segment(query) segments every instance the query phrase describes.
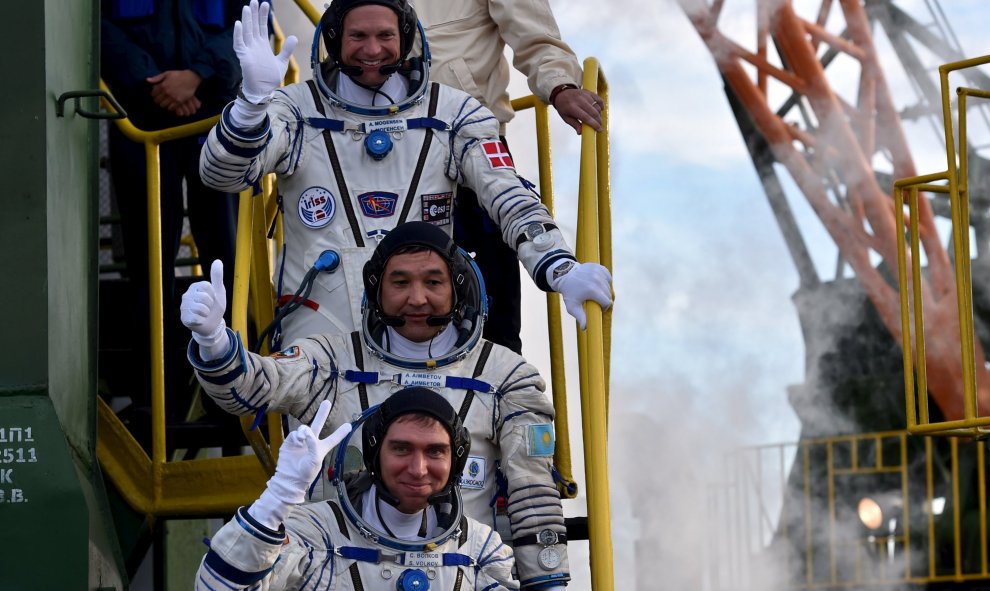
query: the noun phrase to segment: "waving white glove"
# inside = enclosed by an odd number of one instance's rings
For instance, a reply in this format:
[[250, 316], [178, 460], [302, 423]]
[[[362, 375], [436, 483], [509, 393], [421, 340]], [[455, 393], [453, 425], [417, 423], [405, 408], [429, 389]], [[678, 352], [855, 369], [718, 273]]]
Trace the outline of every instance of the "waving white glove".
[[273, 54], [268, 35], [268, 23], [271, 6], [267, 1], [259, 5], [257, 0], [252, 1], [243, 7], [241, 20], [234, 23], [233, 48], [240, 62], [242, 73], [241, 89], [244, 98], [237, 98], [230, 113], [233, 122], [236, 126], [246, 129], [257, 127], [263, 121], [266, 103], [270, 101], [273, 93], [281, 84], [287, 70], [289, 61], [297, 42], [296, 36], [290, 36], [284, 41], [281, 52], [277, 55]]
[[203, 281], [195, 283], [183, 294], [180, 309], [182, 323], [192, 331], [192, 336], [200, 348], [200, 357], [207, 362], [224, 356], [230, 350], [230, 344], [223, 315], [226, 308], [226, 291], [223, 282], [223, 264], [221, 260], [215, 260], [211, 267], [211, 282]]
[[250, 515], [266, 526], [275, 529], [282, 523], [292, 507], [305, 501], [307, 490], [320, 474], [325, 456], [344, 439], [351, 430], [351, 423], [345, 423], [325, 439], [320, 439], [318, 435], [322, 430], [330, 413], [332, 405], [330, 401], [324, 400], [320, 405], [311, 425], [302, 425], [290, 434], [281, 445], [275, 475], [268, 481], [266, 490], [261, 496], [248, 510]]
[[594, 263], [572, 263], [568, 261], [552, 269], [547, 273], [552, 275], [549, 282], [552, 289], [560, 293], [563, 299], [567, 311], [578, 323], [582, 331], [587, 328], [587, 320], [583, 305], [585, 301], [590, 300], [596, 302], [606, 311], [611, 305], [611, 276], [609, 272], [604, 266]]
[[297, 42], [296, 36], [287, 37], [283, 45], [282, 50], [277, 56], [273, 54], [268, 35], [268, 23], [271, 6], [267, 1], [259, 6], [258, 0], [252, 0], [249, 4], [243, 7], [241, 20], [234, 23], [233, 48], [240, 62], [243, 77], [242, 84], [243, 93], [249, 102], [260, 103], [270, 99], [272, 94], [280, 85], [285, 75], [292, 52]]

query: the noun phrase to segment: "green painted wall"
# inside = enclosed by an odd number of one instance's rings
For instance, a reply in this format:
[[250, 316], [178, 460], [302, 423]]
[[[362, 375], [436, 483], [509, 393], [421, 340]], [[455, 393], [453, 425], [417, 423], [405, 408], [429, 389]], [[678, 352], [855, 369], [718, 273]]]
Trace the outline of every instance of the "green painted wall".
[[[95, 446], [95, 427], [96, 324], [98, 201], [98, 122], [76, 115], [73, 107], [67, 105], [64, 118], [54, 116], [57, 97], [67, 91], [98, 88], [98, 2], [91, 0], [77, 1], [45, 0], [44, 102], [46, 152], [44, 160], [46, 175], [45, 197], [47, 216], [46, 248], [47, 284], [46, 302], [49, 329], [47, 345], [49, 393], [71, 445], [78, 450], [90, 450]], [[83, 104], [93, 111], [98, 107], [95, 99], [86, 99]], [[93, 461], [92, 453], [82, 451], [79, 455], [83, 461]]]
[[[0, 270], [5, 350], [0, 359], [0, 518], [8, 545], [0, 555], [0, 586], [4, 589], [123, 589], [119, 555], [95, 454], [96, 302], [96, 219], [97, 122], [76, 116], [71, 106], [63, 118], [55, 117], [56, 98], [66, 91], [97, 88], [98, 4], [95, 0], [46, 0], [21, 3], [7, 14], [7, 41], [0, 63], [9, 75], [0, 141], [0, 167], [4, 180]], [[96, 103], [90, 98], [85, 107], [95, 111]]]
[[7, 27], [8, 49], [1, 53], [5, 72], [18, 72], [16, 87], [20, 92], [11, 92], [5, 108], [9, 110], [0, 131], [0, 167], [7, 182], [3, 194], [5, 218], [0, 238], [3, 253], [20, 256], [3, 256], [1, 262], [5, 288], [0, 291], [0, 309], [5, 311], [4, 341], [11, 344], [0, 358], [0, 390], [43, 389], [47, 382], [47, 275], [42, 262], [46, 251], [46, 206], [45, 143], [46, 103], [41, 99], [45, 91], [43, 62], [39, 61], [44, 48], [43, 4], [30, 3], [7, 15], [15, 21]]

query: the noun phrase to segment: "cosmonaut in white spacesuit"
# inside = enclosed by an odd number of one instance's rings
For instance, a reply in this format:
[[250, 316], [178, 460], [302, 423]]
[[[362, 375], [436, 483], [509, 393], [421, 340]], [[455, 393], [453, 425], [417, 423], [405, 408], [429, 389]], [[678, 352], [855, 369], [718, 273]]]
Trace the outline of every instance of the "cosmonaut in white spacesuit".
[[[311, 425], [302, 425], [282, 443], [276, 472], [257, 501], [242, 509], [214, 535], [196, 576], [196, 590], [237, 589], [399, 590], [408, 591], [491, 589], [518, 590], [518, 583], [512, 580], [512, 552], [492, 529], [462, 515], [458, 479], [469, 453], [470, 437], [453, 408], [439, 395], [422, 387], [402, 390], [361, 416], [365, 472], [343, 474], [345, 450], [352, 428], [349, 422], [324, 439], [319, 436], [330, 413], [330, 402], [322, 402]], [[306, 490], [322, 469], [324, 457], [343, 440], [336, 455], [334, 481], [339, 491], [338, 500], [303, 504]]]
[[[279, 319], [283, 343], [309, 334], [350, 332], [360, 324], [361, 270], [378, 239], [402, 223], [418, 219], [441, 227], [449, 234], [458, 183], [471, 188], [540, 289], [562, 293], [567, 311], [585, 327], [583, 303], [590, 299], [607, 308], [611, 303], [610, 272], [598, 264], [577, 262], [554, 221], [528, 183], [516, 175], [511, 157], [499, 139], [499, 124], [490, 111], [464, 92], [429, 81], [429, 50], [408, 0], [333, 0], [316, 29], [312, 50], [313, 80], [279, 88], [296, 40], [290, 36], [276, 57], [268, 40], [269, 4], [251, 1], [235, 27], [234, 46], [244, 72], [240, 96], [226, 107], [201, 156], [200, 170], [204, 183], [219, 190], [235, 192], [256, 184], [265, 173], [277, 173], [285, 241], [274, 278], [281, 304], [296, 310]], [[416, 38], [421, 42], [420, 56], [409, 58]], [[320, 61], [321, 40], [328, 57]]]
[[[569, 578], [564, 517], [553, 474], [554, 410], [537, 369], [514, 352], [481, 338], [486, 311], [485, 285], [472, 260], [441, 229], [425, 222], [409, 222], [393, 230], [380, 242], [363, 270], [366, 298], [361, 330], [348, 335], [315, 335], [297, 340], [268, 358], [247, 352], [223, 321], [225, 302], [219, 261], [212, 270], [215, 281], [194, 283], [182, 298], [182, 321], [194, 332], [188, 356], [205, 391], [224, 409], [239, 416], [278, 410], [308, 424], [322, 401], [333, 401], [328, 427], [340, 426], [405, 386], [424, 386], [437, 390], [457, 411], [471, 435], [471, 453], [463, 465], [462, 484], [465, 513], [483, 523], [495, 525], [493, 502], [497, 494], [507, 498], [506, 508], [520, 581], [525, 589], [564, 584]], [[327, 480], [313, 487], [310, 498], [328, 498]], [[226, 336], [217, 345], [202, 336], [219, 332]]]

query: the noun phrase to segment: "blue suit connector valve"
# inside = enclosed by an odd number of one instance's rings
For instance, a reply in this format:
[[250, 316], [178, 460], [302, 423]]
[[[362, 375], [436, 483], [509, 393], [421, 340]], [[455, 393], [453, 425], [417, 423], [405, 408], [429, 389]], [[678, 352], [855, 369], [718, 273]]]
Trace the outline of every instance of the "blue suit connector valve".
[[374, 130], [365, 138], [365, 147], [366, 151], [371, 158], [377, 161], [381, 160], [387, 156], [393, 147], [393, 143], [391, 138], [388, 133], [382, 130]]
[[326, 250], [321, 253], [313, 267], [319, 271], [324, 271], [332, 274], [339, 266], [341, 260], [339, 255], [336, 251], [330, 250]]
[[396, 582], [397, 591], [428, 591], [430, 587], [429, 580], [426, 574], [421, 569], [410, 569], [402, 572]]

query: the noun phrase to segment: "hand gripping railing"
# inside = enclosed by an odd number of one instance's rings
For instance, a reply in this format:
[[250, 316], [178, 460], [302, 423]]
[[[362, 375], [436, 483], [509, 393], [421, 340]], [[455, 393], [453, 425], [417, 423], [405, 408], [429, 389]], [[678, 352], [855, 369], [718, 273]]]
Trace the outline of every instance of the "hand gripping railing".
[[[603, 312], [597, 303], [586, 302], [587, 331], [577, 331], [583, 442], [585, 461], [592, 578], [592, 589], [604, 591], [613, 589], [613, 577], [607, 458], [607, 433], [611, 320], [612, 309]], [[597, 133], [586, 124], [582, 131], [576, 251], [578, 261], [600, 263], [612, 271], [608, 85], [596, 59], [589, 58], [584, 61], [584, 88], [598, 93], [606, 101], [602, 113], [602, 131]], [[556, 448], [554, 462], [563, 480], [561, 490], [563, 497], [572, 498], [578, 493], [572, 473], [560, 300], [558, 293], [547, 293], [547, 301], [552, 390], [555, 413]], [[535, 110], [537, 144], [541, 198], [552, 215], [554, 205], [548, 106], [531, 95], [511, 101], [515, 112], [530, 108]]]
[[[914, 434], [960, 436], [982, 438], [990, 437], [990, 416], [982, 416], [980, 410], [990, 409], [990, 384], [986, 383], [987, 371], [975, 352], [983, 349], [976, 340], [974, 330], [970, 252], [968, 176], [968, 156], [966, 110], [967, 96], [990, 99], [990, 91], [958, 87], [959, 158], [957, 167], [948, 77], [951, 72], [990, 63], [990, 55], [943, 65], [939, 69], [941, 86], [947, 169], [942, 172], [897, 180], [894, 184], [895, 211], [904, 211], [905, 191], [908, 195], [910, 260], [903, 240], [898, 241], [898, 263], [902, 324], [902, 342], [908, 431]], [[949, 194], [951, 210], [957, 318], [938, 318], [934, 321], [958, 323], [960, 346], [955, 379], [962, 383], [955, 389], [962, 394], [962, 419], [932, 422], [929, 413], [924, 309], [922, 304], [931, 297], [924, 289], [922, 280], [919, 221], [919, 191]]]

